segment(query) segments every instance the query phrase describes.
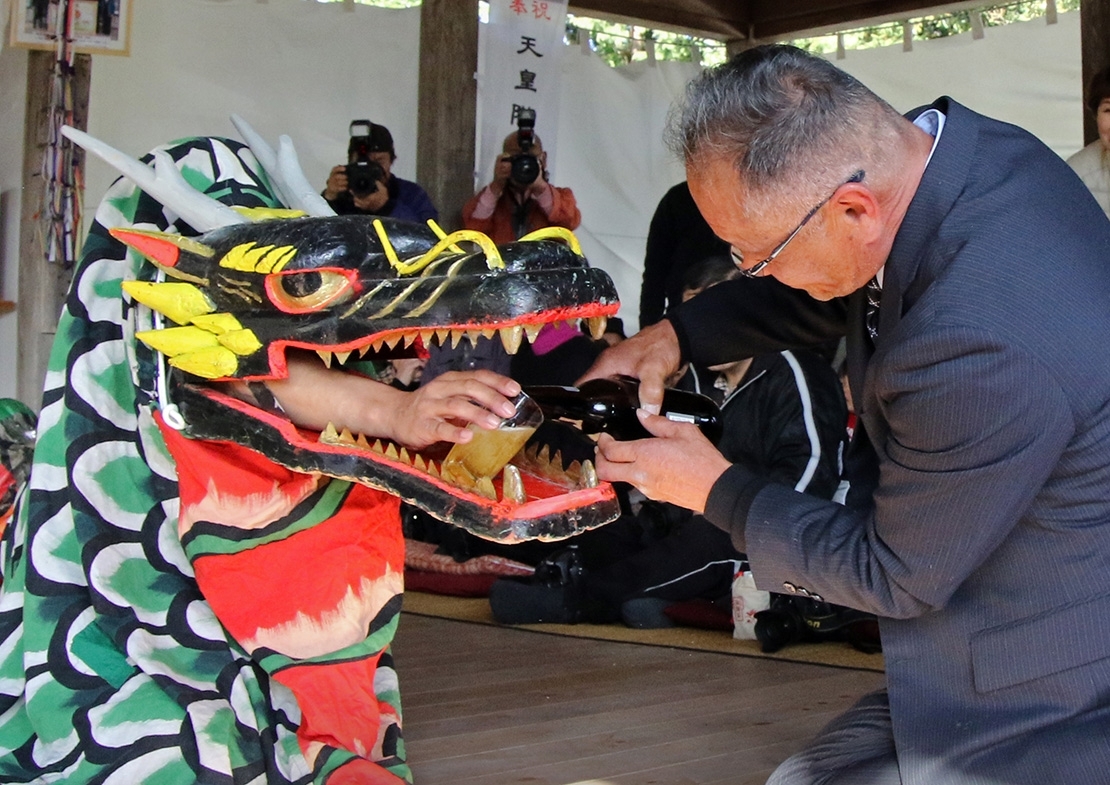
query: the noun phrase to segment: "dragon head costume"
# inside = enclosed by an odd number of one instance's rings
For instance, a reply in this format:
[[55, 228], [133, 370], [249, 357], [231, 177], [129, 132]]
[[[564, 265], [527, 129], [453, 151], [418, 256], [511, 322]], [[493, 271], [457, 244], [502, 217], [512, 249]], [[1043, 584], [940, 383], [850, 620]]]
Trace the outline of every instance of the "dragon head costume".
[[276, 154], [241, 119], [234, 119], [263, 162], [271, 161], [272, 181], [293, 207], [284, 211], [259, 209], [237, 212], [217, 203], [199, 203], [171, 173], [179, 171], [161, 153], [156, 173], [80, 132], [67, 128], [67, 134], [174, 202], [192, 200], [197, 222], [212, 228], [195, 238], [133, 227], [112, 229], [111, 235], [145, 256], [166, 280], [124, 282], [128, 295], [175, 324], [139, 332], [136, 337], [165, 356], [182, 375], [172, 374], [161, 414], [192, 438], [231, 441], [247, 446], [288, 468], [358, 481], [398, 496], [442, 520], [492, 540], [559, 539], [608, 522], [619, 514], [612, 487], [598, 482], [580, 439], [565, 430], [556, 437], [568, 456], [542, 443], [553, 423], [494, 478], [442, 474], [442, 461], [449, 445], [437, 445], [422, 453], [331, 427], [318, 434], [304, 432], [273, 411], [237, 401], [205, 381], [263, 381], [286, 376], [286, 351], [313, 350], [330, 369], [354, 362], [412, 355], [434, 344], [457, 346], [460, 341], [500, 340], [511, 355], [547, 323], [581, 322], [596, 339], [619, 306], [614, 284], [604, 271], [589, 267], [574, 236], [559, 228], [541, 230], [500, 248], [481, 233], [463, 230], [446, 236], [438, 227], [367, 216], [337, 216], [305, 183], [288, 142]]
[[0, 546], [0, 781], [203, 783], [402, 783], [411, 780], [402, 734], [398, 684], [389, 645], [401, 614], [404, 557], [399, 498], [484, 537], [507, 542], [531, 538], [558, 539], [617, 516], [614, 490], [594, 478], [587, 451], [570, 457], [533, 441], [498, 475], [464, 483], [442, 476], [442, 451], [410, 452], [397, 445], [336, 429], [305, 431], [258, 394], [256, 406], [226, 392], [230, 381], [252, 384], [284, 376], [289, 352], [317, 352], [323, 362], [371, 373], [373, 362], [442, 342], [493, 338], [513, 350], [549, 321], [584, 320], [595, 332], [618, 305], [611, 280], [584, 262], [571, 236], [537, 237], [498, 248], [481, 236], [379, 219], [332, 216], [302, 175], [286, 139], [276, 153], [241, 124], [251, 146], [211, 136], [175, 142], [139, 162], [69, 130], [124, 173], [101, 201], [70, 289], [52, 352], [29, 480]]

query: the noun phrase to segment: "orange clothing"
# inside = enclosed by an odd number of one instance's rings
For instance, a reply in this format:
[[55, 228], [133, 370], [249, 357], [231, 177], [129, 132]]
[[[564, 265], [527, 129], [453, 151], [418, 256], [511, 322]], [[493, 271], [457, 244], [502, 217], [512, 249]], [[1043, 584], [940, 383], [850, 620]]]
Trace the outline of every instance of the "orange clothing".
[[463, 207], [462, 220], [464, 228], [483, 232], [498, 244], [511, 242], [534, 230], [551, 226], [559, 226], [572, 230], [580, 226], [581, 216], [571, 189], [549, 186], [550, 208], [545, 211], [542, 201], [546, 200], [530, 199], [522, 205], [518, 205], [511, 191], [507, 188], [497, 200], [493, 212], [484, 218], [475, 217], [475, 211], [480, 215], [485, 211], [479, 209], [481, 201], [493, 198], [488, 186], [470, 199]]

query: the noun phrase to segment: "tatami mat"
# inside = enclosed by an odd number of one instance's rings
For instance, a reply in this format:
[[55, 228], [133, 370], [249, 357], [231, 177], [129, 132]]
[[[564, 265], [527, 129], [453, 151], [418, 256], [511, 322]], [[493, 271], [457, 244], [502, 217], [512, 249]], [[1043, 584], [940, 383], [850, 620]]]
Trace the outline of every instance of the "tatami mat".
[[[772, 654], [764, 654], [756, 641], [736, 640], [727, 632], [683, 627], [647, 630], [632, 629], [621, 625], [563, 624], [531, 624], [518, 628], [548, 634], [704, 651], [741, 656], [758, 657], [863, 670], [882, 671], [884, 667], [882, 653], [870, 654], [859, 651], [847, 643], [831, 642], [792, 645]], [[404, 612], [418, 615], [443, 618], [482, 624], [496, 625], [487, 598], [466, 598], [411, 591], [404, 593]]]

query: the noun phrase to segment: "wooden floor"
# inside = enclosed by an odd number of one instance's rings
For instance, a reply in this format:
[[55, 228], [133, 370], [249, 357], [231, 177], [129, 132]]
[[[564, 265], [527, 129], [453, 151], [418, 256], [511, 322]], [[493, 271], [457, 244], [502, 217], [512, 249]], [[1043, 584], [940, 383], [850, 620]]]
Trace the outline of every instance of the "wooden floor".
[[648, 646], [581, 639], [404, 614], [393, 646], [400, 678], [406, 745], [417, 785], [755, 785], [763, 783], [775, 766], [860, 695], [883, 684], [880, 673]]

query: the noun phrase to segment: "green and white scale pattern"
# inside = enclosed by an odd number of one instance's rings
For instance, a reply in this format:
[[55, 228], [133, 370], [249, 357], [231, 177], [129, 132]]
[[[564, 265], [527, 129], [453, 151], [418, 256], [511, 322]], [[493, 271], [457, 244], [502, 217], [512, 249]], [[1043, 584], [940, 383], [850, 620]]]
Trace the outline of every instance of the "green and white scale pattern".
[[[122, 279], [151, 279], [154, 269], [107, 234], [107, 227], [126, 226], [193, 233], [177, 216], [123, 179], [103, 199], [73, 281], [50, 358], [31, 478], [16, 517], [0, 545], [0, 782], [137, 784], [210, 783], [309, 783], [314, 778], [294, 736], [301, 716], [291, 692], [273, 680], [228, 637], [200, 593], [177, 535], [178, 497], [175, 470], [151, 413], [155, 407], [155, 356], [133, 337], [136, 331], [153, 327], [148, 309], [129, 306], [120, 295]], [[228, 204], [279, 207], [252, 153], [233, 141], [199, 139], [166, 147], [191, 185]], [[400, 710], [395, 673], [387, 650], [378, 669], [375, 692]], [[410, 771], [400, 756], [386, 764], [392, 773], [411, 781]], [[335, 767], [318, 760], [320, 782]]]

